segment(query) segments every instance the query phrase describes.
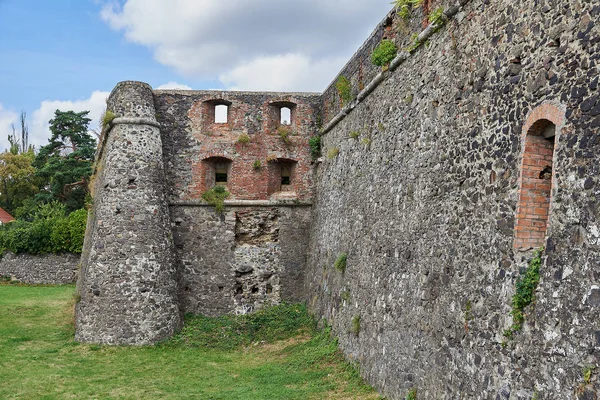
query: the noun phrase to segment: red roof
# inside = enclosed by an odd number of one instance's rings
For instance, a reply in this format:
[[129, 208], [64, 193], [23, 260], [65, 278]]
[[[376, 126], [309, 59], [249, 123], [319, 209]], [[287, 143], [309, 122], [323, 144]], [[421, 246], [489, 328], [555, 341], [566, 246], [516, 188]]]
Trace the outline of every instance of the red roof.
[[12, 221], [15, 220], [9, 213], [4, 210], [5, 209], [0, 208], [0, 223], [4, 224]]

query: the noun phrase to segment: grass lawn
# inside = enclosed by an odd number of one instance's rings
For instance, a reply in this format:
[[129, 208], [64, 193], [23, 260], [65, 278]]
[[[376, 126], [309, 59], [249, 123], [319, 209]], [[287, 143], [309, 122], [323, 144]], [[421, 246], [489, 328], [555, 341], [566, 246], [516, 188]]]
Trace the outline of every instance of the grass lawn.
[[74, 286], [21, 286], [0, 284], [0, 399], [229, 399], [379, 399], [378, 395], [361, 381], [355, 369], [343, 360], [336, 348], [336, 343], [327, 334], [316, 332], [303, 306], [282, 307], [253, 317], [233, 317], [214, 319], [195, 317], [188, 320], [186, 327], [177, 337], [157, 346], [133, 347], [115, 347], [76, 344], [73, 340], [73, 301]]

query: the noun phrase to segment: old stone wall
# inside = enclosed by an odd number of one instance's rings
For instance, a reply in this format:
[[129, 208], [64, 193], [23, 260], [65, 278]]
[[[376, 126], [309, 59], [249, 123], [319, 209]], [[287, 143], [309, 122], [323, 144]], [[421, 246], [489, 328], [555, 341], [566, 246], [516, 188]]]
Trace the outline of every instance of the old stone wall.
[[[231, 312], [244, 313], [268, 304], [301, 300], [312, 195], [313, 162], [308, 141], [315, 132], [316, 121], [320, 118], [320, 95], [307, 93], [261, 93], [169, 90], [154, 92], [157, 118], [161, 127], [168, 196], [179, 276], [179, 290], [182, 310], [187, 313], [218, 315]], [[216, 168], [218, 164], [226, 166], [227, 180], [221, 183], [230, 192], [224, 213], [220, 214], [202, 201], [201, 195], [215, 185]], [[216, 106], [227, 106], [226, 122], [215, 122]], [[282, 108], [287, 108], [291, 114], [285, 124], [281, 115]], [[287, 185], [283, 185], [282, 175], [286, 166], [289, 173]]]
[[177, 279], [168, 205], [166, 200], [162, 148], [159, 126], [156, 121], [152, 90], [148, 85], [138, 82], [122, 82], [112, 91], [107, 108], [117, 116], [103, 135], [97, 159], [93, 193], [94, 200], [87, 227], [82, 257], [82, 268], [77, 287], [80, 300], [76, 306], [76, 341], [112, 344], [143, 344], [152, 343], [172, 335], [182, 324], [179, 306]]
[[60, 284], [75, 283], [80, 257], [78, 254], [47, 254], [41, 255], [19, 254], [14, 254], [10, 252], [6, 252], [2, 257], [0, 261], [0, 277], [6, 277], [21, 282], [31, 284]]
[[[594, 398], [597, 393], [600, 335], [597, 319], [600, 305], [599, 145], [600, 104], [598, 100], [600, 5], [582, 0], [489, 0], [425, 1], [425, 8], [412, 10], [412, 19], [405, 20], [392, 10], [340, 73], [350, 81], [352, 100], [342, 99], [335, 82], [321, 95], [301, 93], [263, 93], [196, 91], [156, 91], [138, 82], [119, 83], [108, 104], [117, 117], [102, 141], [97, 166], [94, 203], [84, 247], [77, 310], [77, 340], [107, 343], [152, 343], [171, 334], [181, 325], [181, 312], [212, 314], [248, 312], [265, 304], [306, 299], [315, 313], [331, 325], [346, 356], [360, 362], [362, 375], [390, 398], [403, 398], [411, 387], [424, 399], [519, 399]], [[534, 304], [526, 309], [523, 331], [504, 335], [512, 325], [511, 302], [516, 283], [538, 245], [546, 245]], [[370, 64], [370, 53], [383, 38], [394, 40], [402, 52], [384, 71]], [[222, 214], [201, 200], [202, 194], [217, 184], [231, 192]], [[311, 158], [308, 139], [322, 126], [323, 156], [317, 163]], [[436, 14], [444, 25], [422, 27]], [[290, 110], [289, 121], [282, 121], [283, 110]]]
[[221, 216], [213, 208], [202, 205], [178, 205], [171, 207], [171, 213], [178, 268], [180, 272], [180, 293], [183, 312], [208, 315], [221, 315], [227, 313], [247, 313], [268, 304], [278, 304], [282, 302], [296, 302], [304, 300], [303, 285], [307, 240], [311, 219], [310, 207], [293, 205], [287, 206], [273, 204], [262, 206], [228, 206]]
[[[384, 73], [373, 91], [345, 110], [343, 115], [327, 114], [322, 163], [317, 168], [315, 203], [306, 279], [309, 303], [333, 328], [347, 357], [358, 360], [364, 377], [391, 398], [404, 398], [410, 387], [418, 389], [418, 399], [545, 399], [594, 398], [599, 388], [597, 372], [585, 383], [583, 369], [598, 365], [600, 354], [599, 302], [600, 284], [599, 183], [600, 153], [598, 85], [600, 49], [599, 4], [579, 0], [503, 1], [465, 0], [447, 24], [392, 71]], [[535, 304], [527, 309], [523, 331], [508, 340], [502, 333], [513, 324], [510, 312], [515, 283], [531, 255], [531, 249], [515, 246], [515, 238], [529, 238], [534, 229], [524, 224], [515, 231], [515, 222], [522, 181], [522, 158], [529, 129], [522, 129], [531, 115], [557, 124], [550, 180], [552, 184], [544, 258]], [[347, 252], [347, 268], [333, 268], [337, 257]], [[565, 124], [558, 127], [557, 118], [544, 109], [560, 110]], [[541, 164], [536, 180], [545, 178]]]

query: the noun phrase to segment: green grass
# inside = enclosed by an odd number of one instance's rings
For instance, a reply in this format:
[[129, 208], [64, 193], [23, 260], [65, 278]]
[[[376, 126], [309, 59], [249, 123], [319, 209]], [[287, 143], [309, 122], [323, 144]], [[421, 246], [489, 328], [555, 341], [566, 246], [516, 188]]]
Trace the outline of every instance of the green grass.
[[25, 286], [0, 284], [0, 399], [294, 399], [378, 399], [377, 394], [362, 382], [355, 367], [343, 361], [334, 341], [327, 332], [318, 332], [303, 306], [281, 306], [249, 316], [216, 318], [188, 317], [186, 328], [177, 336], [156, 346], [134, 347], [115, 347], [77, 344], [73, 340], [73, 286]]

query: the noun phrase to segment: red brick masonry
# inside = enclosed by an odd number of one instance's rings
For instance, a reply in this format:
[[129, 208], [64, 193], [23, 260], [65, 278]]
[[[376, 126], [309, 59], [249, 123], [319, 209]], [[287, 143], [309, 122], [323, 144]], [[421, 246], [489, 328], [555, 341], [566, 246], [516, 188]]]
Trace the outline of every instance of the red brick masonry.
[[[531, 112], [523, 128], [523, 151], [515, 230], [514, 247], [518, 249], [535, 248], [542, 247], [545, 241], [551, 202], [553, 179], [552, 170], [556, 168], [553, 164], [554, 148], [565, 121], [565, 113], [553, 104], [543, 104]], [[544, 138], [544, 131], [554, 125], [556, 134], [555, 138]]]

